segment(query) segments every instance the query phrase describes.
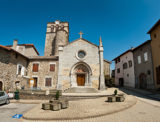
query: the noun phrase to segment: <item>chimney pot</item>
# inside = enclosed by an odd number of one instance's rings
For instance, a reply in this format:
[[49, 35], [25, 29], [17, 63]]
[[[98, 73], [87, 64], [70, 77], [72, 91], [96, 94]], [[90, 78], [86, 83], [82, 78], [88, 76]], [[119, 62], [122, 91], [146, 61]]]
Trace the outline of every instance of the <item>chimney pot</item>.
[[13, 43], [13, 49], [15, 49], [16, 50], [18, 42], [18, 40], [14, 40]]

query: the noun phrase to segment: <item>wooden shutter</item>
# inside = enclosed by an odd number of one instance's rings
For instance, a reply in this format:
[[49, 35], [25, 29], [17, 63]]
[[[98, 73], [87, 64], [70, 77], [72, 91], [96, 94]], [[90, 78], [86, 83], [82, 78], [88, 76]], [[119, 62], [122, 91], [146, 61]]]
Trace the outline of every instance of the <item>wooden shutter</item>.
[[55, 71], [55, 64], [50, 64], [50, 71]]
[[51, 85], [51, 78], [46, 78], [45, 85], [46, 86], [50, 87]]
[[156, 68], [156, 72], [157, 80], [157, 84], [160, 84], [160, 66]]
[[38, 70], [39, 64], [33, 64], [33, 72], [38, 72]]

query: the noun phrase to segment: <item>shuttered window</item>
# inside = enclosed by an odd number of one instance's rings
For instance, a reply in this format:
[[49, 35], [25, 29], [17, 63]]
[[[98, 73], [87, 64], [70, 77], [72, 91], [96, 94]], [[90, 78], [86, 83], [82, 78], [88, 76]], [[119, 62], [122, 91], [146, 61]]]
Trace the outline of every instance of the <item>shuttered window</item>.
[[160, 84], [160, 66], [156, 68], [156, 72], [157, 80], [157, 84]]
[[51, 84], [52, 78], [46, 78], [45, 81], [45, 86], [47, 87], [51, 87]]
[[55, 64], [50, 64], [50, 71], [55, 71]]
[[38, 72], [38, 71], [39, 64], [38, 63], [34, 63], [33, 66], [32, 72], [33, 71], [34, 72]]

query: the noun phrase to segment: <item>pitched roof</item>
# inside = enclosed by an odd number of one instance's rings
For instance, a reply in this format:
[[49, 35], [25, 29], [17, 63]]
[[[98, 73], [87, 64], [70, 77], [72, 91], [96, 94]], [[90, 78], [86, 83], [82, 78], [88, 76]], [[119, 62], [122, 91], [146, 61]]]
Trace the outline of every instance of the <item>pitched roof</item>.
[[95, 46], [98, 47], [97, 45], [83, 38], [79, 38], [69, 43], [70, 44], [75, 42], [79, 40], [82, 40], [87, 42], [90, 43], [90, 44]]
[[152, 27], [147, 33], [148, 34], [150, 34], [160, 23], [160, 18]]
[[2, 48], [9, 51], [12, 51], [28, 59], [28, 57], [22, 54], [15, 50], [11, 48], [6, 46], [0, 45], [0, 48]]
[[8, 50], [11, 50], [11, 48], [6, 46], [0, 45], [0, 49], [1, 48]]
[[129, 52], [132, 52], [133, 50], [134, 49], [130, 49], [126, 51], [112, 60], [113, 61], [122, 56]]
[[146, 44], [152, 41], [150, 40], [148, 40], [146, 41], [133, 49], [133, 51], [134, 51]]
[[[39, 53], [34, 45], [35, 44], [17, 44], [20, 46], [32, 46], [38, 55], [39, 55]], [[12, 47], [14, 45], [8, 45], [5, 47]]]

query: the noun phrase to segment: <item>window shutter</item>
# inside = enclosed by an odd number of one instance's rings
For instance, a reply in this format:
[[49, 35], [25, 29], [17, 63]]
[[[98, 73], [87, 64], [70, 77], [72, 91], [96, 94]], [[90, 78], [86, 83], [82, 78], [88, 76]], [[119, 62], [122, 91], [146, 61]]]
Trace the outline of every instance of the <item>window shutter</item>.
[[17, 73], [16, 73], [18, 76], [19, 65], [17, 65]]
[[25, 73], [25, 67], [22, 67], [22, 71], [21, 72], [23, 73], [21, 73], [24, 77]]
[[38, 70], [39, 64], [33, 64], [33, 72], [38, 72]]
[[55, 64], [50, 64], [50, 71], [55, 71]]
[[51, 85], [51, 78], [46, 78], [45, 86], [50, 87]]

